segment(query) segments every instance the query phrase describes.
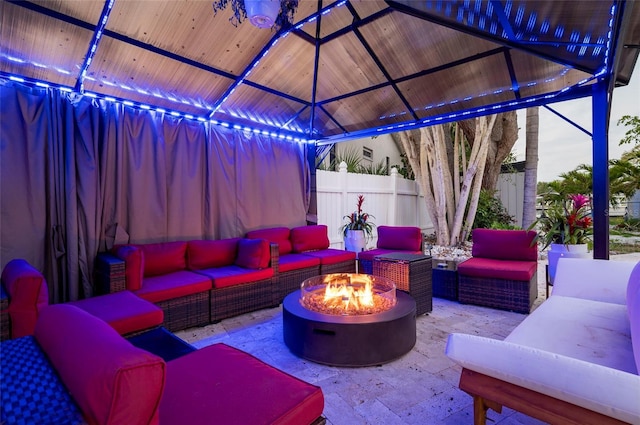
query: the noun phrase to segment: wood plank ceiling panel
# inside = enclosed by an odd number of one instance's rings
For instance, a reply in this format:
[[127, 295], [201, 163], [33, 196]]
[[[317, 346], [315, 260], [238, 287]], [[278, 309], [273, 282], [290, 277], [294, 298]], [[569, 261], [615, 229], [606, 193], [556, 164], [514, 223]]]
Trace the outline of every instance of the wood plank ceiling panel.
[[235, 28], [229, 20], [232, 15], [232, 10], [229, 6], [214, 15], [211, 1], [116, 1], [108, 25], [109, 29], [176, 54], [238, 76], [249, 64], [275, 33], [267, 29], [256, 28], [247, 21]]
[[318, 88], [316, 101], [320, 101], [373, 86], [387, 81], [382, 72], [373, 60], [362, 44], [353, 33], [349, 33], [322, 45], [320, 52]]
[[489, 103], [497, 103], [515, 99], [510, 78], [503, 55], [498, 55], [485, 58], [403, 82], [397, 85], [420, 118], [459, 111]]
[[31, 2], [46, 8], [91, 24], [96, 25], [101, 15], [101, 13], [105, 3], [104, 1], [88, 1], [66, 0], [31, 0]]
[[515, 74], [519, 83], [520, 91], [522, 97], [528, 97], [560, 90], [565, 87], [574, 85], [590, 75], [578, 70], [572, 69], [560, 64], [553, 62], [522, 52], [513, 50], [510, 52]]
[[[312, 128], [319, 131], [317, 132], [324, 135], [342, 134], [342, 129], [321, 109], [317, 107], [315, 109], [314, 120]], [[311, 109], [307, 108], [297, 117], [296, 121], [297, 125], [308, 129], [310, 124], [311, 116]]]
[[46, 81], [64, 86], [73, 87], [79, 74], [79, 69], [83, 61], [92, 37], [93, 32], [4, 1], [0, 5], [0, 48], [1, 70], [8, 73], [17, 74], [30, 78]]
[[[179, 102], [173, 104], [173, 108], [185, 106], [195, 103], [210, 104], [220, 97], [233, 80], [212, 73], [114, 39], [104, 36], [87, 75], [96, 80], [85, 82], [85, 89], [135, 100], [147, 98], [147, 102], [158, 105], [156, 100], [168, 97], [174, 98]], [[163, 100], [162, 105], [168, 105]], [[189, 112], [195, 112], [190, 107]], [[144, 95], [145, 92], [153, 95]]]
[[289, 34], [278, 42], [260, 62], [250, 75], [248, 80], [268, 87], [306, 101], [310, 103], [312, 94], [315, 47], [299, 37]]
[[325, 109], [348, 131], [355, 131], [362, 128], [368, 128], [392, 124], [406, 121], [412, 119], [411, 115], [395, 92], [392, 87], [386, 87], [379, 89], [364, 93], [341, 100], [329, 103], [324, 105]]
[[359, 17], [362, 19], [367, 17], [382, 10], [387, 8], [388, 6], [386, 2], [382, 0], [350, 0]]
[[496, 48], [498, 45], [475, 38], [466, 35], [399, 12], [394, 12], [361, 28], [362, 33], [391, 76], [395, 79], [439, 66]]
[[[247, 85], [240, 85], [222, 106], [220, 112], [225, 113], [233, 117], [239, 117], [256, 123], [267, 123], [277, 127], [281, 127], [297, 114], [305, 105], [252, 87]], [[308, 123], [302, 123], [303, 128], [292, 126], [291, 130], [299, 132], [308, 128]]]

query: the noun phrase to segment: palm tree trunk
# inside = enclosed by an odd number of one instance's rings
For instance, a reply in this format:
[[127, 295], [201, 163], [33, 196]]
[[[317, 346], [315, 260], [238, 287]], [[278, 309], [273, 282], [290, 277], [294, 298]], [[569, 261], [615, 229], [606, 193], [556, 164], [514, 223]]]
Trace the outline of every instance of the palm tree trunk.
[[538, 152], [539, 120], [539, 107], [527, 108], [526, 117], [526, 152], [525, 165], [524, 188], [524, 197], [522, 223], [522, 227], [526, 229], [530, 227], [536, 220], [536, 211]]

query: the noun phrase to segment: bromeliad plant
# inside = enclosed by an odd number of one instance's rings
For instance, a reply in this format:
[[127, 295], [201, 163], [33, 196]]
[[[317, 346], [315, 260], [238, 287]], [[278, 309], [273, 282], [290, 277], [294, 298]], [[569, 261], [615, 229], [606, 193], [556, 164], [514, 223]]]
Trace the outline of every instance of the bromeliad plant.
[[362, 211], [362, 206], [365, 200], [364, 195], [359, 195], [357, 201], [357, 210], [350, 214], [343, 217], [349, 221], [341, 227], [341, 231], [346, 238], [348, 230], [363, 230], [367, 238], [372, 236], [375, 225], [367, 220], [371, 218], [376, 218], [371, 215]]
[[584, 244], [590, 241], [590, 237], [593, 231], [592, 224], [590, 200], [587, 196], [580, 194], [573, 194], [563, 198], [557, 199], [548, 203], [547, 208], [539, 219], [532, 225], [530, 229], [537, 227], [538, 233], [536, 240], [542, 243], [542, 250], [553, 244]]

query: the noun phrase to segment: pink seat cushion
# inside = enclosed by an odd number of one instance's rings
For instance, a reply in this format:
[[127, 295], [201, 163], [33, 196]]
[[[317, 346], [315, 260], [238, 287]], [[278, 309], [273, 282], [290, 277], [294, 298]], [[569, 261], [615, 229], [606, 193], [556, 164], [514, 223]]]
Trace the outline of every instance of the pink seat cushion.
[[146, 351], [135, 347], [121, 336], [105, 322], [74, 306], [66, 304], [58, 304], [44, 308], [35, 329], [35, 337], [79, 407], [89, 424], [149, 424], [158, 423], [158, 407], [163, 393], [165, 378], [165, 364], [162, 359]]
[[355, 252], [339, 250], [337, 249], [328, 248], [322, 250], [305, 252], [304, 255], [308, 255], [319, 259], [321, 265], [327, 265], [350, 261], [355, 261], [356, 257], [356, 253]]
[[103, 320], [113, 327], [119, 334], [123, 335], [162, 325], [164, 317], [162, 309], [152, 303], [141, 298], [126, 290], [109, 294], [94, 297], [68, 303], [69, 304], [78, 307]]
[[415, 251], [420, 252], [422, 247], [422, 234], [420, 228], [416, 227], [388, 226], [378, 226], [377, 231], [378, 235], [377, 248], [399, 251]]
[[627, 288], [627, 307], [629, 318], [631, 339], [636, 367], [639, 372], [640, 370], [640, 262], [638, 262], [634, 268], [630, 276]]
[[113, 251], [114, 255], [125, 261], [125, 276], [126, 288], [131, 291], [135, 291], [141, 288], [144, 275], [144, 255], [142, 249], [136, 246], [130, 245], [123, 245], [114, 247]]
[[538, 253], [537, 248], [537, 244], [532, 242], [536, 235], [535, 231], [515, 230], [503, 230], [478, 228], [473, 230], [472, 237], [473, 243], [472, 252], [472, 256], [486, 258], [504, 260], [529, 261], [537, 261]]
[[151, 302], [155, 303], [198, 293], [210, 290], [212, 286], [211, 280], [207, 277], [196, 272], [188, 271], [179, 271], [177, 272], [158, 276], [148, 277], [144, 279], [144, 283], [142, 288], [135, 292], [136, 295]]
[[484, 278], [523, 281], [529, 281], [537, 271], [537, 261], [520, 261], [498, 260], [474, 257], [463, 262], [458, 265], [458, 271], [459, 275]]
[[233, 265], [229, 266], [202, 270], [197, 271], [212, 280], [213, 286], [215, 288], [221, 288], [273, 278], [274, 272], [272, 268], [260, 269], [248, 269], [238, 266]]
[[292, 251], [298, 253], [307, 251], [324, 249], [328, 248], [330, 244], [327, 231], [327, 225], [311, 225], [292, 228], [291, 231]]
[[188, 265], [191, 270], [205, 269], [215, 267], [225, 266], [233, 264], [237, 256], [237, 251], [239, 238], [228, 238], [230, 239], [212, 240], [193, 240], [188, 242], [187, 254], [188, 260]]
[[160, 406], [160, 421], [162, 425], [239, 424], [268, 424], [289, 425], [310, 424], [323, 413], [324, 399], [321, 389], [283, 372], [246, 353], [223, 344], [214, 344], [169, 362], [167, 366], [167, 384]]
[[33, 334], [40, 311], [48, 305], [48, 289], [44, 276], [24, 259], [15, 259], [8, 262], [5, 266], [2, 272], [1, 279], [8, 294], [10, 302], [8, 310], [11, 320], [11, 336], [15, 338]]
[[186, 269], [186, 256], [187, 242], [178, 241], [176, 242], [170, 242], [136, 245], [144, 252], [144, 277], [162, 275]]
[[270, 257], [270, 247], [269, 242], [265, 239], [248, 239], [244, 238], [239, 240], [238, 245], [238, 252], [235, 260], [235, 264], [241, 267], [252, 269], [263, 269], [269, 267]]
[[320, 259], [317, 257], [311, 256], [304, 254], [300, 254], [291, 253], [279, 257], [279, 272], [288, 272], [294, 270], [298, 270], [303, 268], [316, 267], [320, 267]]
[[290, 229], [286, 227], [277, 227], [275, 228], [261, 229], [248, 232], [245, 236], [250, 239], [265, 239], [270, 242], [278, 244], [279, 255], [282, 256], [291, 252], [292, 250], [292, 245], [290, 239]]
[[405, 251], [397, 249], [385, 249], [377, 248], [371, 250], [359, 252], [358, 257], [359, 260], [372, 261], [376, 256], [380, 255], [393, 253], [398, 252], [413, 253], [420, 254], [423, 252], [419, 250], [413, 251]]

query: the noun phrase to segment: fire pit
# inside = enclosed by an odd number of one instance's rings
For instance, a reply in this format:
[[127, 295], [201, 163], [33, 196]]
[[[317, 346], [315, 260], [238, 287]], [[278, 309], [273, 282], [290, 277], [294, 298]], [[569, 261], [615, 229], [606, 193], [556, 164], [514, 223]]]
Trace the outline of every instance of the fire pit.
[[393, 282], [385, 278], [360, 274], [330, 274], [307, 279], [301, 284], [301, 289], [290, 294], [283, 300], [283, 324], [285, 345], [296, 355], [318, 363], [339, 366], [366, 366], [383, 364], [396, 359], [412, 349], [416, 341], [416, 304], [412, 297], [401, 291], [397, 291]]

